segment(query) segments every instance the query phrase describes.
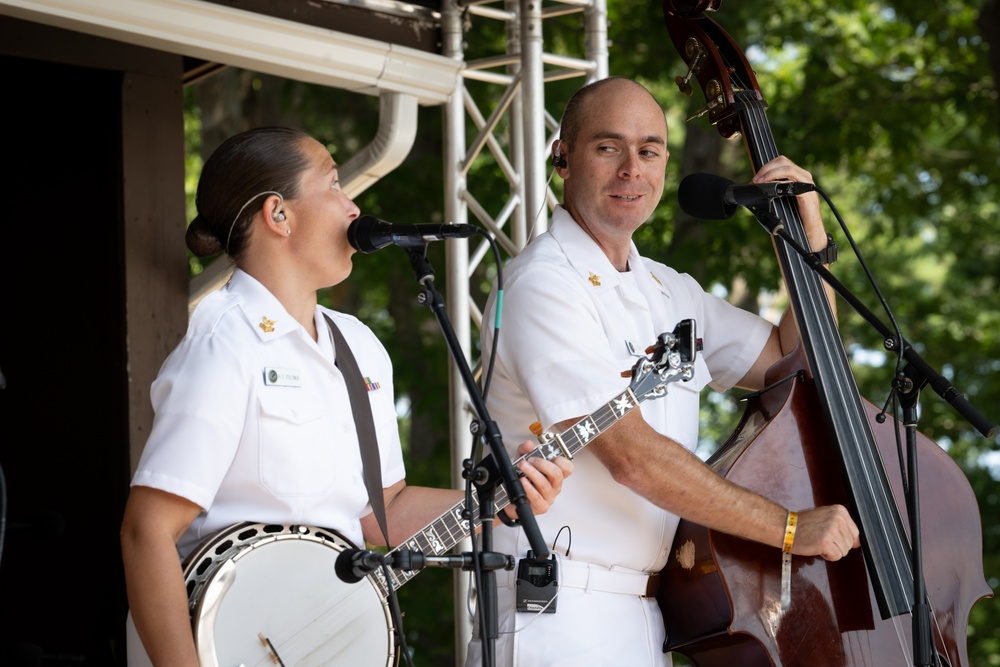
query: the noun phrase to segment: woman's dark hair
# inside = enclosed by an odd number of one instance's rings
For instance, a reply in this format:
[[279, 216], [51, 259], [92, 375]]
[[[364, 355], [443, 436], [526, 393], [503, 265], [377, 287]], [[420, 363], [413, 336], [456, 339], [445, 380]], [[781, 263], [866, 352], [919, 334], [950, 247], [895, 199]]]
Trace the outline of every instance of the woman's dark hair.
[[246, 248], [252, 221], [257, 210], [252, 201], [256, 197], [271, 192], [279, 193], [283, 199], [292, 200], [298, 196], [300, 176], [310, 166], [301, 148], [309, 135], [297, 130], [278, 127], [268, 127], [250, 130], [231, 137], [218, 147], [204, 165], [199, 181], [196, 200], [198, 214], [189, 226], [186, 236], [187, 247], [197, 256], [205, 258], [225, 251], [237, 263]]

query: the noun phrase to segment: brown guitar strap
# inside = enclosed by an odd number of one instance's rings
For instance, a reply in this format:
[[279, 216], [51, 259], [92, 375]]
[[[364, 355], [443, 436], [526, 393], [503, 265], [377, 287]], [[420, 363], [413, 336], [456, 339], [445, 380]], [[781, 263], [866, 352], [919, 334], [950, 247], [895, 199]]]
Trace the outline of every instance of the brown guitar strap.
[[365, 483], [371, 505], [387, 545], [389, 545], [379, 449], [366, 385], [356, 360], [340, 330], [329, 316], [324, 313], [334, 347], [336, 364], [343, 374], [348, 391], [355, 425], [359, 441]]

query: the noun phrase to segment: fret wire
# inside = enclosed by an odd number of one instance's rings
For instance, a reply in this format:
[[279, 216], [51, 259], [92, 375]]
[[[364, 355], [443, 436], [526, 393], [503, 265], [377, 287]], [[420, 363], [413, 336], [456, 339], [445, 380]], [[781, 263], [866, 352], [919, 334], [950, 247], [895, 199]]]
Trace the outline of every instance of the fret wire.
[[617, 412], [614, 407], [609, 404], [606, 409], [609, 420], [606, 426], [601, 430], [605, 430], [616, 423], [620, 418]]
[[599, 415], [597, 419], [594, 420], [601, 429], [602, 432], [606, 430], [616, 423], [619, 419], [614, 408], [610, 404], [606, 404], [606, 406], [600, 410], [603, 414]]
[[442, 532], [446, 533], [449, 539], [453, 542], [459, 541], [460, 539], [455, 539], [456, 533], [462, 532], [462, 527], [460, 521], [455, 517], [449, 514], [449, 521], [442, 526]]
[[[458, 519], [449, 511], [446, 519], [439, 522], [441, 524], [436, 528], [436, 533], [438, 537], [442, 542], [445, 547], [445, 551], [458, 542], [461, 538], [456, 539], [456, 532], [461, 532], [462, 528]], [[447, 536], [447, 540], [443, 539]]]
[[459, 524], [453, 515], [452, 515], [450, 510], [447, 515], [439, 521], [436, 527], [436, 531], [439, 535], [444, 534], [450, 537], [453, 536], [455, 529], [459, 528]]

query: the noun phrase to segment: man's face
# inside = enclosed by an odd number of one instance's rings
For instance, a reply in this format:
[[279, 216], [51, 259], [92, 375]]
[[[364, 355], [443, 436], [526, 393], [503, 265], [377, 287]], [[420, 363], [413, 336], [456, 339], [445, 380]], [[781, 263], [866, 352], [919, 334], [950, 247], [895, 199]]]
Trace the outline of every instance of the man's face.
[[652, 213], [658, 204], [663, 190], [665, 168], [669, 155], [666, 144], [667, 128], [662, 110], [647, 92], [628, 80], [606, 85], [583, 100], [579, 132], [565, 154], [567, 165], [559, 170], [565, 182], [565, 205], [575, 220], [599, 239], [630, 236]]

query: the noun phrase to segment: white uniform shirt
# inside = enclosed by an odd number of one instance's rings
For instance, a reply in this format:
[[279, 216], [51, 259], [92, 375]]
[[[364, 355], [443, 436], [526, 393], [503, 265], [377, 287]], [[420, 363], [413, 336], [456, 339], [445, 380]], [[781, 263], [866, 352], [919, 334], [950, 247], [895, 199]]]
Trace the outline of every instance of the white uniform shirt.
[[[546, 428], [561, 421], [590, 414], [626, 388], [630, 382], [620, 376], [636, 362], [628, 353], [627, 342], [641, 351], [654, 343], [658, 334], [671, 331], [682, 319], [693, 318], [705, 349], [698, 355], [694, 380], [669, 384], [667, 397], [641, 403], [642, 417], [655, 429], [692, 450], [697, 446], [700, 390], [709, 384], [720, 390], [731, 387], [751, 368], [771, 332], [772, 324], [707, 293], [691, 277], [639, 256], [633, 243], [628, 261], [629, 272], [619, 273], [596, 244], [563, 208], [556, 209], [550, 231], [533, 241], [506, 269], [498, 356], [487, 406], [511, 451], [524, 439], [533, 439], [528, 427], [536, 419]], [[544, 537], [551, 542], [563, 525], [572, 530], [571, 558], [604, 566], [654, 572], [664, 567], [678, 519], [614, 481], [595, 455], [585, 449], [575, 459], [575, 471], [552, 508], [538, 519]], [[522, 530], [498, 530], [496, 550], [523, 556], [527, 546]], [[482, 347], [487, 356], [492, 345], [495, 293], [487, 305]], [[569, 538], [564, 532], [557, 551], [565, 551]]]
[[[495, 370], [487, 403], [510, 451], [524, 439], [533, 439], [528, 427], [536, 419], [546, 428], [558, 422], [588, 415], [623, 391], [630, 383], [620, 375], [634, 364], [626, 343], [641, 351], [683, 319], [692, 318], [704, 343], [692, 381], [671, 383], [666, 397], [641, 403], [642, 417], [655, 429], [692, 450], [697, 444], [700, 390], [709, 384], [720, 390], [734, 385], [753, 365], [773, 328], [769, 323], [704, 292], [694, 279], [640, 256], [632, 245], [626, 273], [619, 273], [596, 244], [561, 207], [556, 209], [550, 231], [534, 240], [505, 270], [505, 295]], [[604, 574], [645, 582], [642, 572], [658, 572], [666, 562], [678, 519], [615, 481], [591, 450], [583, 449], [574, 459], [575, 469], [550, 510], [537, 518], [543, 539], [560, 557], [560, 584], [555, 614], [515, 613], [515, 572], [497, 572], [500, 635], [496, 645], [497, 664], [508, 667], [619, 666], [669, 666], [670, 657], [662, 653], [663, 623], [656, 601], [603, 586]], [[499, 528], [495, 534], [494, 550], [523, 558], [529, 546], [521, 529]], [[492, 344], [496, 293], [487, 304], [481, 347], [488, 356]], [[479, 665], [481, 644], [475, 638], [469, 647], [468, 667]], [[561, 557], [571, 545], [569, 560]]]
[[317, 344], [260, 283], [239, 269], [225, 288], [205, 298], [196, 310], [184, 339], [166, 360], [151, 390], [156, 419], [131, 484], [152, 487], [181, 496], [204, 508], [177, 545], [182, 557], [215, 531], [241, 521], [315, 525], [335, 529], [360, 546], [364, 545], [359, 519], [370, 510], [349, 398], [342, 374], [334, 364], [334, 354], [323, 312], [329, 315], [342, 331], [366, 379], [380, 450], [383, 485], [387, 487], [405, 478], [394, 403], [391, 363], [385, 350], [369, 329], [353, 317], [318, 307], [315, 319], [319, 334]]

